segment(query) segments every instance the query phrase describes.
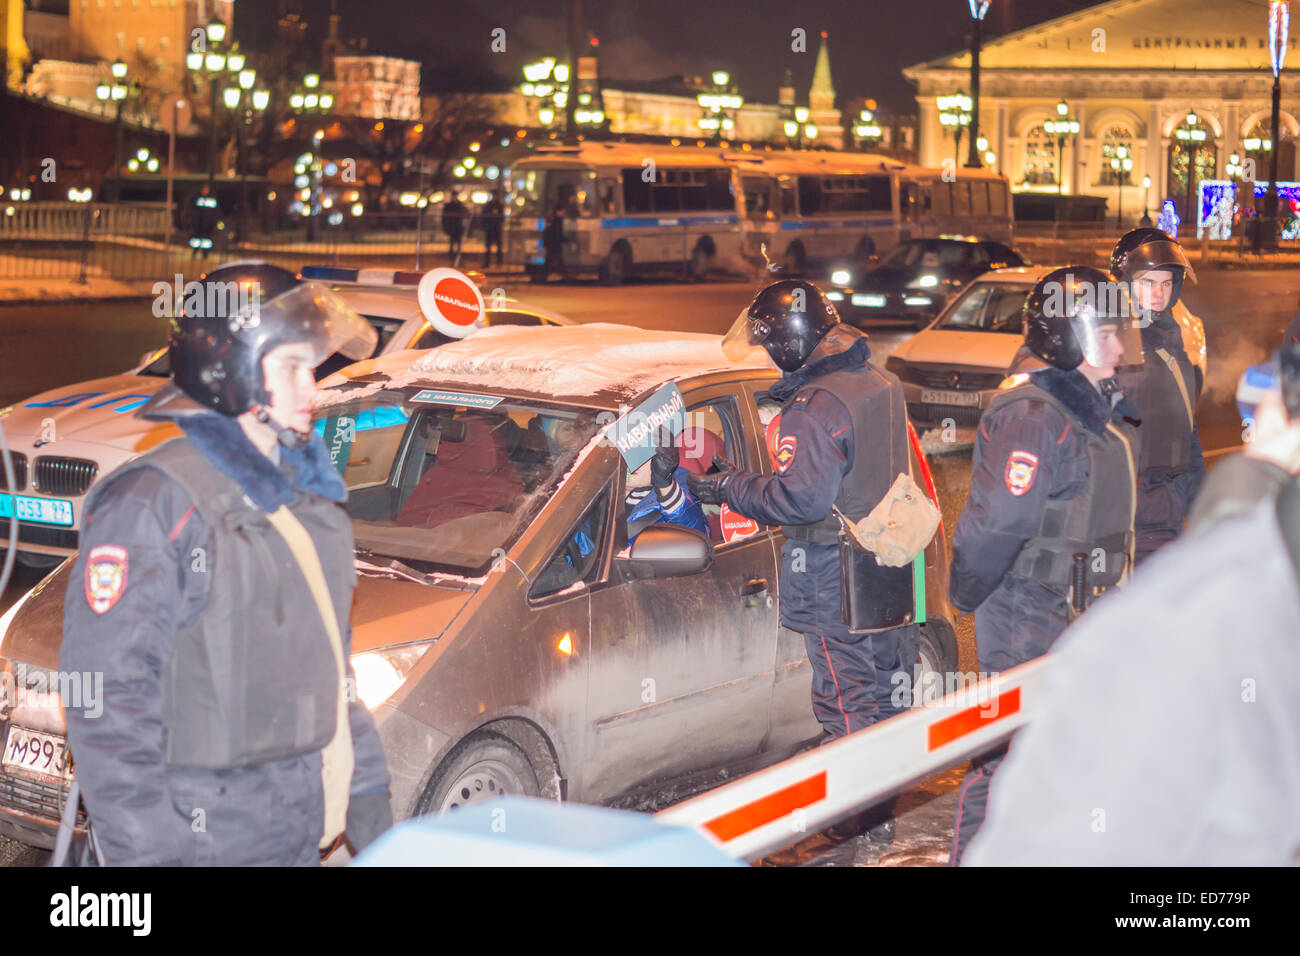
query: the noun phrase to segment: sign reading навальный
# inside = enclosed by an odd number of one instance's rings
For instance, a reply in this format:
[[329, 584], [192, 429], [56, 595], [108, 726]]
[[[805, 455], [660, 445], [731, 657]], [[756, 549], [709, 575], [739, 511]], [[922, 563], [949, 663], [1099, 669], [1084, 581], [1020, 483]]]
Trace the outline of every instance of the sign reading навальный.
[[646, 401], [627, 412], [603, 430], [604, 437], [619, 450], [629, 470], [634, 471], [652, 458], [658, 446], [661, 427], [667, 425], [675, 436], [680, 433], [685, 423], [684, 399], [675, 383], [669, 383], [658, 390]]

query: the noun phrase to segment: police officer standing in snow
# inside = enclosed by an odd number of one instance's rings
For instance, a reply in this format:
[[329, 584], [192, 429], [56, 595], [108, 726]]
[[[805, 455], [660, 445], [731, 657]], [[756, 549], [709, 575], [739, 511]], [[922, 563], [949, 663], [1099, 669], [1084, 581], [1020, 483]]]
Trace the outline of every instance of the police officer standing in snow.
[[[1067, 267], [1048, 274], [1032, 291], [1024, 308], [1025, 340], [1019, 371], [1031, 371], [1027, 381], [998, 395], [982, 417], [977, 434], [968, 501], [956, 525], [949, 591], [953, 605], [965, 613], [974, 610], [979, 668], [985, 674], [1001, 672], [1046, 653], [1071, 620], [1106, 589], [1123, 581], [1132, 567], [1136, 473], [1132, 429], [1122, 418], [1133, 413], [1112, 385], [1117, 364], [1142, 357], [1127, 301], [1116, 301], [1115, 286], [1103, 272], [1087, 267]], [[983, 818], [989, 781], [1005, 753], [1005, 746], [975, 759], [959, 790], [951, 865], [956, 865]]]
[[1178, 536], [1207, 471], [1195, 422], [1195, 409], [1203, 383], [1199, 368], [1192, 363], [1185, 350], [1180, 327], [1171, 312], [1180, 297], [1184, 278], [1197, 279], [1179, 243], [1158, 229], [1131, 230], [1117, 242], [1111, 254], [1110, 267], [1115, 280], [1127, 283], [1141, 329], [1143, 364], [1119, 371], [1116, 381], [1141, 418], [1136, 560], [1140, 563], [1160, 546]]
[[[917, 626], [900, 620], [869, 634], [851, 634], [842, 614], [839, 522], [832, 514], [832, 504], [854, 522], [868, 514], [885, 495], [899, 472], [909, 472], [905, 406], [898, 378], [872, 364], [866, 335], [841, 322], [833, 306], [815, 285], [801, 280], [780, 280], [761, 290], [724, 338], [723, 350], [736, 361], [760, 345], [784, 374], [769, 394], [783, 404], [773, 477], [739, 471], [717, 458], [715, 472], [687, 478], [690, 491], [703, 503], [724, 503], [740, 514], [763, 523], [780, 524], [785, 535], [780, 582], [781, 624], [802, 634], [813, 672], [812, 708], [829, 740], [857, 731], [898, 712], [895, 673], [908, 673], [917, 656]], [[876, 824], [872, 836], [882, 841], [892, 839], [892, 818]]]
[[349, 612], [356, 580], [345, 487], [312, 423], [313, 369], [336, 350], [356, 359], [371, 354], [376, 338], [373, 328], [329, 290], [269, 264], [225, 265], [204, 277], [190, 313], [173, 320], [170, 355], [173, 379], [137, 414], [150, 420], [174, 422], [183, 433], [107, 475], [90, 493], [80, 550], [66, 591], [61, 668], [105, 674], [102, 715], [67, 709], [68, 736], [99, 856], [109, 865], [309, 865], [343, 831], [357, 851], [391, 824], [387, 769], [373, 721], [351, 689]]

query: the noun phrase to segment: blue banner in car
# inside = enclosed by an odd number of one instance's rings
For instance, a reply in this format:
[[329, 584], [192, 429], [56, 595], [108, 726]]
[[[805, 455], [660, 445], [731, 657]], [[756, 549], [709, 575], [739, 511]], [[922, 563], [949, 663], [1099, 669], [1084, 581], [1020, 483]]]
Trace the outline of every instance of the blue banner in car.
[[504, 399], [500, 396], [495, 396], [439, 390], [425, 389], [412, 396], [410, 401], [415, 402], [440, 404], [487, 409], [495, 408]]
[[634, 471], [652, 458], [658, 446], [661, 426], [669, 426], [673, 435], [680, 433], [685, 424], [684, 399], [675, 383], [669, 383], [658, 390], [647, 400], [624, 414], [603, 430], [604, 437], [619, 450], [629, 469]]

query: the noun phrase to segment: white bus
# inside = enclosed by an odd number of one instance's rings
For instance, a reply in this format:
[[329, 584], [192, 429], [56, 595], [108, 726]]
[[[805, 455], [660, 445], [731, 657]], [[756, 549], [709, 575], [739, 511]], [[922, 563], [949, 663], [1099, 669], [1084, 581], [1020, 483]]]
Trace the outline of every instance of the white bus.
[[884, 252], [903, 239], [954, 234], [1011, 242], [1013, 227], [1008, 181], [997, 173], [960, 168], [946, 174], [941, 170], [910, 166], [887, 157], [861, 153], [766, 151], [731, 151], [726, 157], [740, 169], [745, 202], [744, 254], [749, 261], [779, 263], [783, 271], [799, 273], [849, 257], [863, 259]]
[[603, 282], [618, 283], [627, 275], [669, 270], [700, 279], [716, 268], [740, 268], [742, 198], [734, 165], [725, 161], [717, 150], [637, 144], [585, 143], [575, 147], [546, 147], [515, 163], [510, 171], [506, 237], [508, 259], [537, 279], [545, 259], [541, 235], [554, 208], [565, 208], [563, 261], [567, 272], [596, 273]]

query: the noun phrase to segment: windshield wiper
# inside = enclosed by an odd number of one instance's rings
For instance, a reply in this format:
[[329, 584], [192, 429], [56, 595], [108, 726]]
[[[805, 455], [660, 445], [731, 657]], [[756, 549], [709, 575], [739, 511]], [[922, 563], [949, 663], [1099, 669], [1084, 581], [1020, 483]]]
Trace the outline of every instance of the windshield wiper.
[[453, 575], [439, 575], [423, 573], [390, 556], [380, 556], [371, 550], [355, 547], [354, 565], [358, 570], [374, 574], [390, 575], [430, 586], [448, 586], [463, 590], [472, 591], [476, 589], [468, 582]]

